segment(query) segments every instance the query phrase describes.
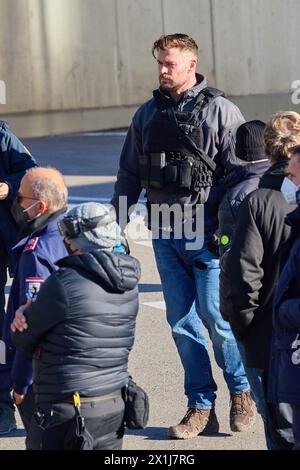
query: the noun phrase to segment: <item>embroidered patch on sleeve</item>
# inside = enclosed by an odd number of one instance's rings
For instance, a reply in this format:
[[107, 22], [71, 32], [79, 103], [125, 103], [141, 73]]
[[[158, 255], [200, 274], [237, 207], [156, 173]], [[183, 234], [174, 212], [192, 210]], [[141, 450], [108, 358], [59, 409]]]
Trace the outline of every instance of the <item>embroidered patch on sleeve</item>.
[[39, 237], [35, 237], [31, 239], [26, 243], [26, 244], [23, 251], [34, 251], [36, 247], [39, 240]]
[[29, 301], [29, 299], [33, 301], [34, 301], [39, 291], [41, 286], [45, 279], [36, 277], [37, 278], [31, 277], [29, 277], [25, 279], [26, 285], [26, 296]]

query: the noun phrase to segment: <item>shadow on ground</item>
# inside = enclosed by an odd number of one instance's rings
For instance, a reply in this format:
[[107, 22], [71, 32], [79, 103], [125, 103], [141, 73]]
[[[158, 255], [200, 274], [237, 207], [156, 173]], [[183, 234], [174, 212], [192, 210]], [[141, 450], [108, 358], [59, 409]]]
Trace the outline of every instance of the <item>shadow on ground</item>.
[[[129, 436], [141, 436], [145, 438], [146, 440], [150, 440], [163, 441], [170, 440], [168, 436], [168, 428], [162, 427], [146, 427], [148, 428], [137, 430], [132, 430], [126, 429], [126, 430], [125, 434]], [[229, 437], [233, 435], [226, 433], [217, 433], [215, 434], [209, 434], [209, 438], [214, 438]], [[206, 436], [205, 434], [202, 436]]]

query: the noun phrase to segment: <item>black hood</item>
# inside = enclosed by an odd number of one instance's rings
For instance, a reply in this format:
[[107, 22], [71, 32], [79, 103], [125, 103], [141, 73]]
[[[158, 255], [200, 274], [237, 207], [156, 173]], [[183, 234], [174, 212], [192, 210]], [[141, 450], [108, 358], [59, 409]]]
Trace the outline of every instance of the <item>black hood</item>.
[[220, 182], [223, 188], [228, 189], [236, 185], [240, 182], [251, 178], [260, 177], [268, 170], [270, 166], [269, 162], [263, 162], [249, 163], [245, 165], [240, 165], [232, 169], [229, 174], [224, 177]]
[[91, 274], [95, 280], [99, 279], [99, 283], [116, 292], [122, 292], [129, 291], [135, 288], [140, 278], [140, 264], [138, 260], [130, 256], [122, 254], [117, 254], [100, 250], [94, 250], [90, 252], [77, 255], [72, 255], [59, 260], [56, 264], [60, 267], [68, 267], [77, 268]]
[[283, 180], [287, 175], [287, 171], [286, 171], [288, 164], [288, 160], [283, 160], [271, 166], [262, 177], [259, 184], [259, 188], [273, 189], [276, 190], [280, 191]]

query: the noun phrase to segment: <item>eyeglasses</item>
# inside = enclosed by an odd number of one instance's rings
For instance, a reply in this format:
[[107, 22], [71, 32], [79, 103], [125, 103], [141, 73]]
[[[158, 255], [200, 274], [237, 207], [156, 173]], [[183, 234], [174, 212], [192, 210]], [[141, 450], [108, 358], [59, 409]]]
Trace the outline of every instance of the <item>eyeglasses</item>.
[[37, 201], [40, 199], [32, 197], [28, 197], [24, 196], [19, 193], [18, 193], [16, 197], [17, 203], [19, 203], [24, 199], [37, 200]]

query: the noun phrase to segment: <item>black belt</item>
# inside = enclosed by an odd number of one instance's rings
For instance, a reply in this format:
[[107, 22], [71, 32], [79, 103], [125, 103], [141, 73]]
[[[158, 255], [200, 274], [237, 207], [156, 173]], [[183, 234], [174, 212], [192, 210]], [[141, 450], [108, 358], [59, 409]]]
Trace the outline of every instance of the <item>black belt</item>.
[[[80, 396], [80, 401], [82, 404], [84, 403], [99, 402], [122, 397], [122, 391], [120, 390], [113, 392], [110, 394], [100, 396], [92, 397], [84, 397]], [[73, 398], [70, 398], [65, 401], [68, 403], [74, 403]]]

